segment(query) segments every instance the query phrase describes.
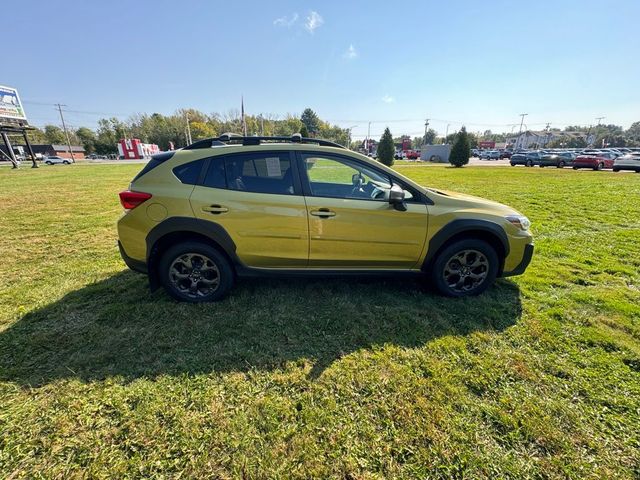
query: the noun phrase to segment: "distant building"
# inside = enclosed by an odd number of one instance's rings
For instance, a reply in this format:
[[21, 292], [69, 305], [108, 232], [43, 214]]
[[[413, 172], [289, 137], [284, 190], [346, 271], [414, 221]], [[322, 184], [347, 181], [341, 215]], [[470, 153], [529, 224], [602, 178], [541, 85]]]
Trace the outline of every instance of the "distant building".
[[515, 150], [531, 148], [544, 148], [551, 142], [562, 138], [571, 139], [580, 138], [584, 139], [587, 145], [592, 144], [595, 138], [594, 135], [588, 132], [576, 131], [558, 131], [552, 130], [546, 131], [529, 131], [529, 130], [517, 135], [507, 138], [507, 145]]
[[142, 143], [139, 139], [122, 139], [119, 141], [117, 146], [120, 157], [124, 159], [143, 159], [160, 152], [159, 145]]
[[[35, 155], [39, 157], [42, 156], [58, 156], [64, 158], [72, 158], [69, 152], [69, 148], [67, 145], [45, 144], [32, 144], [32, 148]], [[80, 146], [73, 146], [72, 144], [71, 149], [75, 160], [84, 159], [86, 154], [84, 147]], [[23, 145], [18, 146], [14, 146], [14, 149], [22, 149], [28, 157], [28, 149]], [[6, 149], [4, 146], [0, 146], [1, 150], [6, 153]]]

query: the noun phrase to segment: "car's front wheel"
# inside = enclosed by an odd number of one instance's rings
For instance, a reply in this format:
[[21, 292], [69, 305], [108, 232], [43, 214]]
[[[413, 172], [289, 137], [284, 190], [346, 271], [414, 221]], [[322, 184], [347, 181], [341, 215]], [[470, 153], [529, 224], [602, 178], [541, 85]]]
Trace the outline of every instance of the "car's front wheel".
[[564, 161], [560, 161], [557, 165], [557, 168], [563, 168], [565, 167], [565, 163]]
[[499, 258], [494, 248], [485, 241], [474, 239], [456, 241], [445, 248], [439, 254], [435, 260], [430, 274], [432, 282], [436, 289], [444, 295], [452, 297], [460, 297], [477, 295], [485, 291], [496, 279], [499, 267]]
[[159, 274], [161, 282], [168, 293], [177, 300], [195, 303], [216, 301], [222, 299], [232, 287], [234, 282], [233, 270], [226, 257], [213, 247], [202, 242], [185, 242], [172, 246], [162, 256], [159, 263]]

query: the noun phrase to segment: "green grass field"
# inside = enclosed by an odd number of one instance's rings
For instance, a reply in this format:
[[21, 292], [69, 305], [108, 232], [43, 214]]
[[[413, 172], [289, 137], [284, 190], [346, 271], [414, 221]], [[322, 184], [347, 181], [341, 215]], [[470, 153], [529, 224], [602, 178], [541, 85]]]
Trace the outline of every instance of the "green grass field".
[[463, 168], [403, 166], [401, 171], [422, 184], [479, 195], [512, 205], [532, 219], [537, 251], [526, 275], [502, 281], [478, 299], [445, 299], [432, 294], [420, 282], [392, 280], [243, 280], [226, 301], [207, 305], [177, 304], [160, 291], [150, 295], [143, 277], [126, 270], [117, 251], [115, 223], [121, 211], [116, 192], [125, 189], [140, 165], [76, 165], [14, 171], [0, 167], [0, 478], [572, 478], [639, 478], [640, 466], [640, 174], [500, 167]]

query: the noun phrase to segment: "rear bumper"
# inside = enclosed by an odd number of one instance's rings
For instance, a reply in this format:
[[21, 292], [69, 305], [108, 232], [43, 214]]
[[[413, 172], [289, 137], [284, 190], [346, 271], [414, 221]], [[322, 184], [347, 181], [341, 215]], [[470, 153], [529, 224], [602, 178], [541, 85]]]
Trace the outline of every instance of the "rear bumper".
[[132, 258], [127, 255], [120, 241], [118, 241], [118, 247], [122, 258], [125, 264], [132, 270], [140, 273], [147, 274], [148, 272], [146, 263]]
[[509, 271], [505, 271], [502, 273], [502, 277], [507, 277], [512, 276], [519, 275], [523, 274], [530, 263], [533, 255], [534, 249], [533, 243], [524, 246], [524, 251], [522, 259], [518, 265], [513, 269]]

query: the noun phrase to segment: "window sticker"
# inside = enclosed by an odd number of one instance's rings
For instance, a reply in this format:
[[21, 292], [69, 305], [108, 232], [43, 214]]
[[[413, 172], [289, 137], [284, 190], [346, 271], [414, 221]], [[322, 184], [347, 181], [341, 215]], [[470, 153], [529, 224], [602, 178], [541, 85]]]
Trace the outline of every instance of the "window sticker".
[[267, 171], [267, 176], [272, 177], [280, 177], [281, 173], [280, 158], [278, 157], [269, 157], [265, 159], [266, 163]]

